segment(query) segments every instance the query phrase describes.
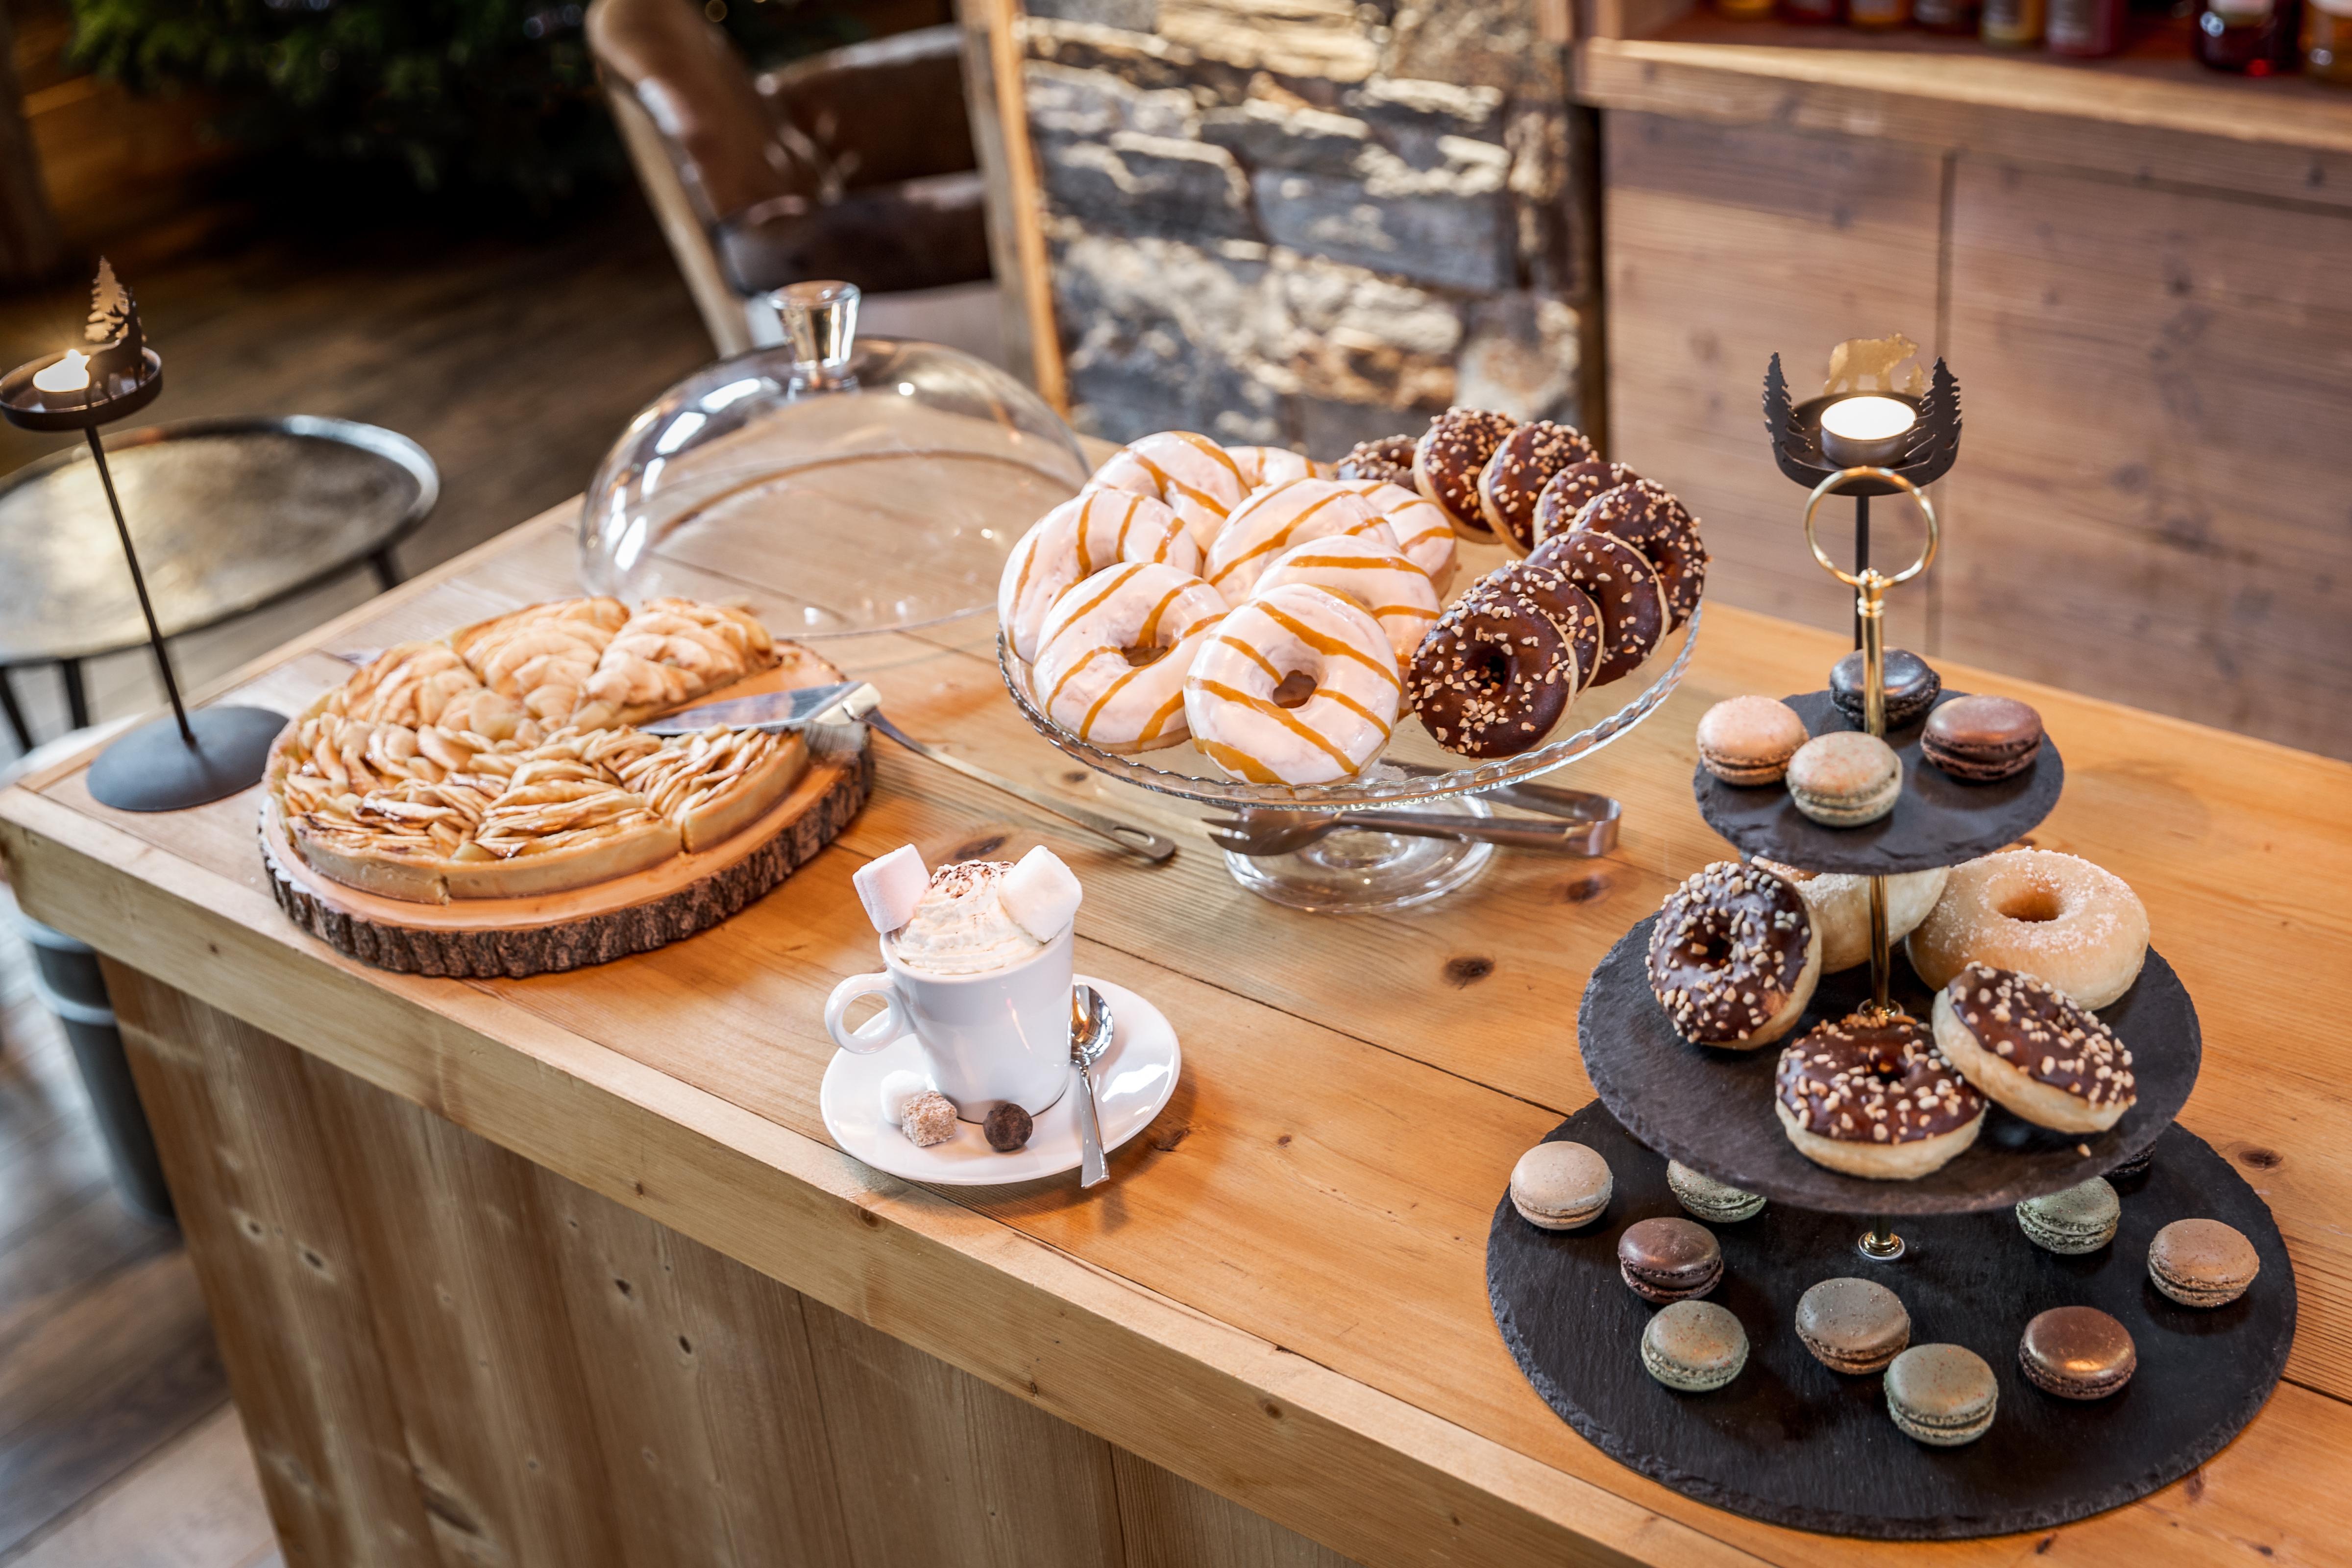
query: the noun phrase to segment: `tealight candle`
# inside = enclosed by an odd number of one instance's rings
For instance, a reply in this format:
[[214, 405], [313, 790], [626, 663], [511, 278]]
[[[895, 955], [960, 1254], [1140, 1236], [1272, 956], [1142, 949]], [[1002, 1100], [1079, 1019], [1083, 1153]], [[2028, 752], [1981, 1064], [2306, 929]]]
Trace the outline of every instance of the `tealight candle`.
[[1825, 457], [1843, 467], [1887, 466], [1902, 458], [1906, 439], [1917, 423], [1918, 415], [1908, 404], [1889, 396], [1864, 395], [1839, 400], [1823, 410], [1821, 420], [1822, 448]]
[[36, 374], [33, 379], [34, 387], [43, 392], [58, 393], [84, 390], [89, 386], [88, 356], [79, 350], [68, 350], [60, 360]]

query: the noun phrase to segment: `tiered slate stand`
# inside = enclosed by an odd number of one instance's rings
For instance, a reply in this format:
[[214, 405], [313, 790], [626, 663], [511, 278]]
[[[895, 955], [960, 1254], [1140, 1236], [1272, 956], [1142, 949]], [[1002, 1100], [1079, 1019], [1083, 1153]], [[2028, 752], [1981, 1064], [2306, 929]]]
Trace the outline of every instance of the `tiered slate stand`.
[[[2202, 1047], [2194, 1007], [2171, 966], [2153, 950], [2135, 986], [2102, 1014], [2134, 1054], [2139, 1100], [2107, 1133], [2084, 1140], [2032, 1127], [1995, 1105], [1975, 1146], [1918, 1182], [1868, 1182], [1811, 1163], [1790, 1144], [1771, 1108], [1779, 1045], [1737, 1053], [1685, 1042], [1649, 990], [1644, 963], [1654, 917], [1636, 925], [1593, 972], [1579, 1017], [1583, 1062], [1600, 1097], [1550, 1134], [1591, 1145], [1611, 1163], [1616, 1192], [1601, 1220], [1576, 1233], [1542, 1232], [1498, 1204], [1487, 1249], [1490, 1300], [1506, 1343], [1539, 1394], [1580, 1433], [1620, 1461], [1702, 1501], [1796, 1528], [1886, 1539], [1961, 1538], [2046, 1528], [2129, 1502], [2181, 1477], [2216, 1452], [2261, 1408], [2284, 1369], [2297, 1311], [2291, 1265], [2269, 1209], [2220, 1154], [2172, 1121], [2195, 1084]], [[1797, 815], [1780, 786], [1732, 787], [1700, 771], [1694, 784], [1703, 816], [1743, 853], [1813, 871], [1885, 875], [1952, 865], [2011, 846], [2036, 826], [2059, 797], [2063, 762], [2048, 740], [2030, 771], [1995, 785], [1964, 785], [1922, 761], [1917, 723], [1885, 735], [1905, 763], [1905, 795], [1891, 816], [1860, 829], [1827, 830]], [[1643, 1371], [1637, 1341], [1652, 1311], [1618, 1277], [1614, 1245], [1629, 1223], [1683, 1212], [1664, 1180], [1669, 1157], [1769, 1200], [1755, 1219], [1714, 1226], [1727, 1258], [1724, 1280], [1710, 1297], [1739, 1315], [1750, 1343], [1748, 1366], [1727, 1388], [1701, 1395], [1671, 1392]], [[1959, 1449], [1927, 1448], [1901, 1435], [1885, 1414], [1880, 1379], [1833, 1374], [1806, 1353], [1790, 1325], [1799, 1296], [1813, 1282], [1843, 1275], [1880, 1279], [1906, 1300], [1916, 1342], [1958, 1342], [1984, 1356], [2000, 1380], [1999, 1415], [1988, 1436]], [[2120, 1395], [2084, 1404], [2056, 1399], [2024, 1382], [2015, 1347], [2033, 1314], [2069, 1302], [2096, 1306], [2123, 1321], [2136, 1340], [2140, 1370]], [[2146, 1248], [2162, 1226], [2191, 1215], [2221, 1219], [2251, 1237], [2262, 1258], [2261, 1278], [2241, 1301], [2211, 1312], [2174, 1305], [2146, 1280]], [[2147, 1152], [2154, 1157], [2146, 1173], [2118, 1180], [2124, 1219], [2115, 1242], [2087, 1258], [2056, 1257], [2027, 1242], [2010, 1211], [2020, 1199], [2069, 1188]], [[1796, 1034], [1871, 1000], [1868, 967], [1824, 976]], [[1899, 1216], [1904, 1256], [1875, 1262], [1855, 1245], [1870, 1216]], [[1890, 964], [1890, 1000], [1924, 1020], [1931, 999], [1896, 947]], [[1857, 727], [1818, 692], [1789, 700], [1814, 734]]]

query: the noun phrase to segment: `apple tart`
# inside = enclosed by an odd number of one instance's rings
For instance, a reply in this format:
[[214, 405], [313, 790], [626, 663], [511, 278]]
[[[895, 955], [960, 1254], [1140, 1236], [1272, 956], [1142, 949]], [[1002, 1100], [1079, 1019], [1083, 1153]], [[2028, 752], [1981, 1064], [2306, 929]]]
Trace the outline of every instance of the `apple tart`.
[[802, 737], [719, 727], [687, 736], [656, 737], [633, 726], [780, 664], [785, 686], [840, 679], [827, 662], [796, 645], [777, 643], [755, 617], [739, 608], [658, 598], [632, 612], [617, 600], [596, 598], [533, 605], [430, 641], [388, 647], [288, 727], [272, 752], [266, 809], [279, 811], [295, 851], [320, 875], [370, 893], [415, 902], [538, 897], [629, 876], [678, 855], [706, 851], [759, 821], [798, 783], [809, 758]]

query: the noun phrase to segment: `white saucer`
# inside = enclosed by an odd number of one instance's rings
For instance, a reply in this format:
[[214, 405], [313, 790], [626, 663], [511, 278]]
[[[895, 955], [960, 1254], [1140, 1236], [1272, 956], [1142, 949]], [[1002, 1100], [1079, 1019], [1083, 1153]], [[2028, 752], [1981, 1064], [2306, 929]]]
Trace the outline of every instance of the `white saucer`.
[[[1031, 1181], [1076, 1170], [1081, 1160], [1075, 1093], [1067, 1092], [1035, 1119], [1029, 1143], [1009, 1155], [990, 1149], [978, 1124], [960, 1121], [955, 1137], [931, 1147], [918, 1147], [882, 1115], [878, 1089], [883, 1077], [895, 1070], [926, 1071], [918, 1043], [910, 1033], [871, 1055], [837, 1051], [825, 1070], [820, 1091], [821, 1112], [828, 1131], [841, 1149], [879, 1170], [914, 1182], [975, 1186]], [[1097, 978], [1077, 975], [1104, 997], [1115, 1016], [1113, 1041], [1091, 1068], [1106, 1153], [1142, 1131], [1171, 1097], [1181, 1073], [1181, 1054], [1174, 1030], [1161, 1012], [1137, 993]]]

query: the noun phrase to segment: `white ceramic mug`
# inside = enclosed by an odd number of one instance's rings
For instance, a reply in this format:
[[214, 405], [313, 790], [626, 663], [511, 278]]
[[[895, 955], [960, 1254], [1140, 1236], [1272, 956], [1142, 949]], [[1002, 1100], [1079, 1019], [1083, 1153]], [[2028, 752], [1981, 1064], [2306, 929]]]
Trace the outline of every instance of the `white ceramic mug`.
[[[978, 1121], [999, 1102], [1013, 1101], [1034, 1117], [1058, 1100], [1069, 1083], [1073, 976], [1073, 933], [1066, 928], [1055, 941], [1013, 966], [947, 977], [907, 968], [896, 960], [887, 937], [879, 943], [886, 973], [852, 975], [835, 987], [825, 1007], [825, 1026], [835, 1045], [847, 1052], [870, 1055], [911, 1031], [919, 1042], [936, 1089], [955, 1102], [965, 1120]], [[882, 1001], [882, 1011], [854, 1030], [845, 1026], [845, 1014], [855, 1002], [870, 995]]]

